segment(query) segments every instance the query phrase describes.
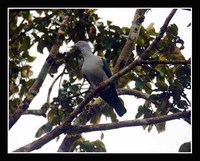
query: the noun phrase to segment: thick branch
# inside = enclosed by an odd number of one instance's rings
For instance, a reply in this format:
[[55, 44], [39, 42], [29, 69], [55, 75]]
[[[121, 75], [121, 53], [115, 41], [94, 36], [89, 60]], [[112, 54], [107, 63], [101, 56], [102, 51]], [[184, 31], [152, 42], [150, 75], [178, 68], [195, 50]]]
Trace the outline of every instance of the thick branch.
[[[55, 60], [60, 46], [62, 45], [64, 34], [66, 29], [67, 21], [69, 17], [70, 16], [66, 16], [63, 22], [58, 31], [58, 36], [56, 40], [56, 43], [52, 46], [49, 57], [48, 57], [46, 62], [45, 62], [39, 75], [32, 86], [29, 90], [29, 91], [26, 97], [22, 103], [19, 106], [12, 116], [10, 117], [9, 122], [9, 129], [14, 125], [21, 116], [28, 108], [30, 104], [36, 95], [38, 94], [39, 90], [43, 83], [51, 67], [51, 66]], [[63, 27], [64, 25], [65, 27], [65, 28]]]
[[108, 130], [120, 128], [124, 127], [128, 127], [139, 126], [155, 124], [161, 122], [168, 121], [176, 119], [184, 118], [188, 118], [190, 116], [191, 112], [189, 111], [183, 111], [185, 112], [180, 112], [168, 115], [156, 117], [149, 118], [145, 119], [135, 120], [123, 121], [115, 123], [104, 124], [94, 125], [83, 125], [77, 126], [79, 125], [72, 126], [68, 124], [69, 125], [61, 125], [55, 128], [55, 129], [48, 133], [44, 136], [37, 140], [14, 151], [15, 152], [29, 152], [40, 148], [45, 144], [59, 135], [64, 132], [76, 132], [77, 134], [83, 132], [87, 132], [103, 130]]
[[137, 9], [135, 13], [134, 18], [132, 22], [132, 26], [131, 26], [130, 30], [126, 43], [123, 48], [120, 54], [114, 69], [114, 73], [116, 73], [124, 67], [127, 63], [134, 49], [135, 44], [137, 40], [138, 35], [140, 30], [141, 25], [144, 20], [144, 15], [147, 10], [148, 9]]

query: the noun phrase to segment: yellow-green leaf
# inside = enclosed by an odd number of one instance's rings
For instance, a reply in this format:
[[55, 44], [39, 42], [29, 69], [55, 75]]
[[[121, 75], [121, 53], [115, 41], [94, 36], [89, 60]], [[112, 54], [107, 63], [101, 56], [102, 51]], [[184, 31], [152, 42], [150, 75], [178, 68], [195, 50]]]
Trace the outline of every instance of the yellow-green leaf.
[[168, 85], [163, 81], [157, 81], [155, 84], [156, 87], [158, 87], [158, 89], [162, 91], [166, 91], [168, 89]]

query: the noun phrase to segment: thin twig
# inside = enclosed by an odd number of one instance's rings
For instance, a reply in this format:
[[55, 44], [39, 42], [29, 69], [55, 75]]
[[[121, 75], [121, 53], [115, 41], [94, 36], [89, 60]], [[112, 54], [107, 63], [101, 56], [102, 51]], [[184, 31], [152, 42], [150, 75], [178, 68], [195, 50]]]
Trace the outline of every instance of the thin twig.
[[23, 115], [26, 115], [24, 114], [29, 115], [27, 114], [31, 115], [29, 114], [33, 115], [46, 117], [46, 114], [41, 110], [28, 110], [24, 112]]
[[64, 71], [58, 75], [51, 85], [48, 92], [47, 98], [47, 102], [51, 101], [50, 100], [50, 96], [52, 89], [56, 82], [64, 73]]
[[138, 63], [141, 64], [169, 64], [173, 65], [178, 64], [182, 64], [186, 65], [187, 64], [191, 64], [191, 61], [189, 60], [139, 60]]

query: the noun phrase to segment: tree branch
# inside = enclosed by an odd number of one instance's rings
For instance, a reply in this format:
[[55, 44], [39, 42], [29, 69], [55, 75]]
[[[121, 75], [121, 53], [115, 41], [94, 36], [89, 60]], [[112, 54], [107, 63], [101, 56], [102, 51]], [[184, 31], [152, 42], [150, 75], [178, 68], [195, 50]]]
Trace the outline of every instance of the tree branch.
[[9, 129], [12, 128], [12, 127], [26, 110], [27, 110], [30, 104], [35, 97], [39, 91], [39, 90], [43, 83], [51, 67], [51, 66], [55, 60], [60, 46], [62, 45], [64, 34], [67, 26], [67, 22], [69, 18], [69, 16], [66, 16], [61, 25], [58, 31], [56, 42], [52, 47], [50, 52], [49, 56], [43, 66], [41, 71], [40, 71], [39, 75], [35, 81], [34, 83], [29, 90], [29, 91], [26, 97], [23, 101], [19, 106], [12, 116], [9, 119]]
[[63, 72], [58, 75], [53, 82], [49, 88], [48, 94], [47, 97], [47, 102], [49, 102], [52, 89], [57, 80], [64, 74], [65, 68], [64, 68]]
[[183, 112], [179, 112], [168, 115], [165, 115], [157, 117], [153, 117], [144, 119], [140, 119], [124, 121], [117, 122], [111, 123], [102, 124], [94, 125], [81, 125], [79, 126], [75, 125], [74, 128], [75, 131], [80, 133], [85, 132], [108, 130], [116, 129], [124, 127], [130, 127], [139, 126], [155, 124], [166, 121], [174, 120], [175, 119], [186, 118], [190, 116], [191, 115], [191, 111], [185, 111]]
[[191, 64], [191, 61], [189, 60], [139, 60], [138, 63], [141, 64], [170, 64], [174, 65], [175, 64], [182, 64], [186, 65], [187, 64]]
[[26, 114], [26, 115], [30, 114], [38, 116], [42, 116], [46, 118], [46, 113], [41, 110], [27, 110], [22, 114]]
[[121, 88], [117, 89], [118, 96], [119, 95], [133, 95], [138, 98], [144, 98], [142, 99], [148, 100], [148, 99], [150, 95], [146, 93], [144, 93], [140, 91], [134, 89], [130, 89]]
[[149, 52], [150, 51], [156, 47], [159, 41], [160, 41], [164, 34], [170, 21], [174, 15], [176, 13], [177, 9], [173, 9], [168, 16], [165, 21], [163, 25], [160, 29], [160, 31], [158, 35], [154, 40], [143, 53], [140, 58], [144, 59], [147, 55]]
[[114, 73], [116, 73], [124, 67], [127, 63], [134, 49], [135, 44], [137, 40], [138, 35], [140, 30], [141, 25], [144, 20], [144, 16], [145, 12], [149, 9], [137, 9], [135, 13], [134, 18], [132, 22], [132, 26], [131, 26], [130, 30], [126, 43], [123, 48], [120, 54], [116, 64], [114, 68]]
[[98, 131], [103, 130], [108, 130], [120, 128], [124, 127], [128, 127], [139, 126], [155, 124], [161, 122], [168, 121], [176, 119], [185, 118], [189, 117], [191, 115], [191, 111], [185, 111], [183, 112], [178, 112], [173, 114], [162, 116], [149, 118], [143, 119], [134, 120], [124, 121], [113, 123], [104, 124], [94, 125], [77, 125], [73, 126], [68, 124], [61, 125], [57, 127], [48, 133], [44, 136], [39, 139], [16, 150], [13, 152], [29, 152], [40, 148], [46, 143], [53, 139], [59, 135], [64, 132], [75, 132], [76, 134], [84, 132]]
[[73, 152], [74, 148], [74, 144], [77, 140], [81, 138], [81, 135], [79, 134], [70, 136], [66, 135], [66, 136], [63, 140], [58, 150], [56, 151], [61, 152]]

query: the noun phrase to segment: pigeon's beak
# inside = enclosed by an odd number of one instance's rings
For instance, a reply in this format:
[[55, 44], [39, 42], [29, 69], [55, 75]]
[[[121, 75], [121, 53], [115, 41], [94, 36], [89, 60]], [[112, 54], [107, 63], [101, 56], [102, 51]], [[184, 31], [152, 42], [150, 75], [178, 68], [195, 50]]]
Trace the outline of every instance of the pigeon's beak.
[[73, 45], [72, 47], [71, 45], [71, 49], [74, 53], [77, 49], [77, 46]]
[[79, 47], [75, 44], [75, 45], [71, 47], [75, 50], [79, 50]]
[[72, 45], [72, 51], [77, 54], [80, 52], [80, 49], [78, 45], [77, 47], [76, 43], [73, 47]]

